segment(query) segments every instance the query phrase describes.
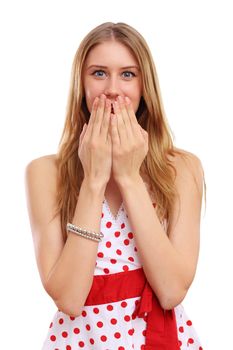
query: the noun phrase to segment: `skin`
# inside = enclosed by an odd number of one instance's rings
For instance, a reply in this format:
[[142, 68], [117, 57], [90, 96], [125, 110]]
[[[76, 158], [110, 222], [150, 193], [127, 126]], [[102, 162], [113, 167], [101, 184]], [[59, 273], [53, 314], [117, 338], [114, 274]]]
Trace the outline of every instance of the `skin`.
[[[103, 94], [112, 102], [116, 101], [118, 96], [127, 97], [131, 100], [134, 112], [137, 111], [142, 93], [142, 86], [141, 73], [139, 69], [139, 66], [135, 58], [129, 49], [121, 43], [114, 41], [107, 41], [98, 45], [91, 50], [87, 58], [85, 63], [83, 81], [86, 100], [89, 111], [91, 111], [95, 97], [99, 97]], [[125, 69], [122, 67], [133, 67]]]

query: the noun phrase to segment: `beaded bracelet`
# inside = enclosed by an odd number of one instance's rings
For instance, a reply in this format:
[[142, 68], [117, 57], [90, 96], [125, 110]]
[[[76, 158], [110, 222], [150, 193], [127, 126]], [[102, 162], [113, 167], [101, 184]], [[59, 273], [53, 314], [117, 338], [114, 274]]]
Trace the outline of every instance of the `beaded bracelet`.
[[104, 236], [101, 232], [99, 233], [98, 233], [91, 231], [86, 230], [76, 226], [74, 224], [68, 223], [67, 224], [66, 228], [68, 232], [69, 231], [74, 233], [85, 238], [100, 242]]

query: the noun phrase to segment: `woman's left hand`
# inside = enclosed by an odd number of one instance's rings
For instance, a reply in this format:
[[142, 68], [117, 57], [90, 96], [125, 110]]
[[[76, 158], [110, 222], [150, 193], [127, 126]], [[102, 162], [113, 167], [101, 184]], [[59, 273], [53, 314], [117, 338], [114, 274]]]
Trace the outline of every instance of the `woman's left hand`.
[[112, 147], [112, 171], [114, 180], [117, 182], [128, 180], [132, 180], [136, 178], [140, 175], [139, 171], [142, 163], [148, 152], [148, 134], [139, 124], [135, 115], [130, 99], [119, 96], [117, 100], [114, 103], [114, 109], [115, 115], [111, 113], [111, 123], [110, 127], [111, 131]]

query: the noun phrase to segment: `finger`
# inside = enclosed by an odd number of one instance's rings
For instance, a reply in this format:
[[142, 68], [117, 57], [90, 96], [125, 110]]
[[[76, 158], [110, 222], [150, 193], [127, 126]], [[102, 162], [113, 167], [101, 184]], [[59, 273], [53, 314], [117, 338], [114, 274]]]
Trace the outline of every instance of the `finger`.
[[144, 139], [146, 142], [148, 139], [148, 134], [146, 130], [144, 130], [140, 125], [141, 132]]
[[88, 123], [86, 132], [88, 137], [89, 136], [92, 134], [92, 131], [95, 119], [97, 108], [99, 103], [99, 99], [100, 98], [96, 97], [93, 103], [90, 117]]
[[117, 122], [117, 117], [116, 115], [111, 113], [110, 117], [111, 121], [110, 126], [110, 131], [112, 143], [114, 146], [119, 147], [120, 145], [120, 140], [118, 131]]
[[79, 143], [81, 144], [85, 134], [85, 132], [87, 128], [87, 124], [85, 123], [83, 126], [82, 132], [81, 133], [79, 137]]
[[131, 100], [126, 96], [125, 98], [125, 102], [126, 108], [128, 112], [129, 117], [131, 122], [132, 128], [134, 128], [139, 125], [137, 119], [137, 118], [134, 112]]
[[103, 136], [104, 140], [107, 140], [107, 136], [109, 131], [110, 122], [111, 106], [111, 101], [108, 99], [106, 99], [104, 114], [102, 121], [100, 132], [101, 136]]
[[102, 94], [99, 100], [99, 104], [97, 108], [95, 120], [93, 126], [92, 133], [92, 137], [94, 138], [98, 138], [100, 133], [100, 130], [102, 122], [104, 112], [105, 108], [106, 96], [103, 94]]
[[114, 104], [114, 109], [117, 121], [117, 126], [119, 138], [120, 144], [124, 144], [127, 140], [127, 135], [126, 128], [122, 115], [120, 107], [118, 101], [115, 101]]
[[123, 97], [119, 96], [118, 98], [120, 109], [122, 114], [122, 118], [124, 122], [127, 134], [127, 137], [132, 140], [133, 136], [133, 134], [131, 122], [126, 105], [125, 99]]

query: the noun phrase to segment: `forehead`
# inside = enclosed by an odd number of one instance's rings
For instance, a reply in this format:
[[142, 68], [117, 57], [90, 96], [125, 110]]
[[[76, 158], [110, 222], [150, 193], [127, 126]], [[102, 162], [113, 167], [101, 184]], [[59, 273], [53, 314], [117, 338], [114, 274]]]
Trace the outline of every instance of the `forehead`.
[[89, 52], [85, 62], [87, 67], [90, 65], [92, 65], [115, 66], [123, 67], [124, 66], [138, 65], [137, 61], [133, 53], [127, 46], [115, 41], [107, 41], [97, 45], [93, 48]]

